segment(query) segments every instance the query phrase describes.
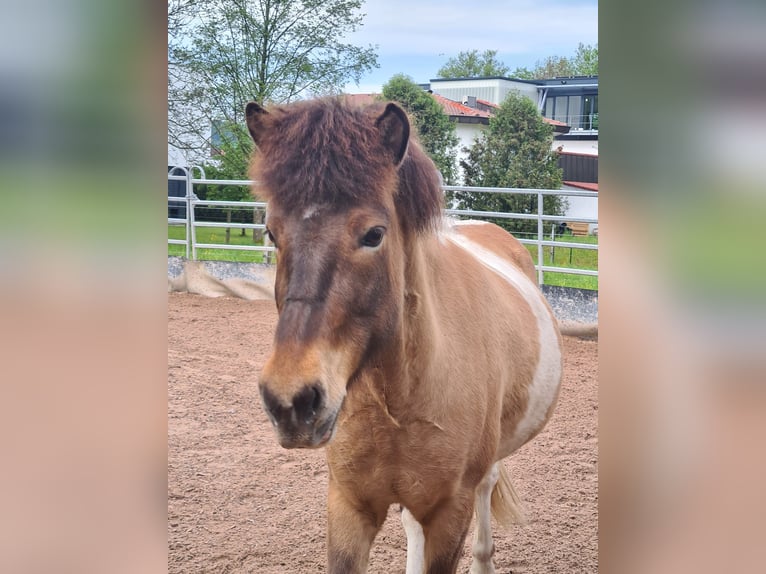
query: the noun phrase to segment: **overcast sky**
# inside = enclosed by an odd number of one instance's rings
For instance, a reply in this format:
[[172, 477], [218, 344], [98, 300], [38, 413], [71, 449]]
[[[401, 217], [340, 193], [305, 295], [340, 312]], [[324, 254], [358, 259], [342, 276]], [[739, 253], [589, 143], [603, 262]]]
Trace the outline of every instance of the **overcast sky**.
[[362, 78], [359, 86], [351, 84], [345, 90], [350, 93], [379, 92], [382, 85], [396, 73], [403, 73], [420, 83], [428, 82], [448, 59], [462, 51], [494, 49], [498, 51], [498, 58], [513, 70], [518, 66], [533, 67], [537, 61], [552, 55], [573, 56], [579, 42], [595, 45], [598, 41], [597, 0], [366, 0], [362, 9], [366, 15], [363, 27], [348, 39], [358, 45], [377, 45], [379, 67]]

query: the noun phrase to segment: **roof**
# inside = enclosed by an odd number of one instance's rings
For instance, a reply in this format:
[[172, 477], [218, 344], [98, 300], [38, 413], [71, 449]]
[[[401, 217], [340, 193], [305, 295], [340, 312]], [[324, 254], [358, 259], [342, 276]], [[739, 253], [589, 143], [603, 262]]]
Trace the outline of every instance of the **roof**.
[[583, 182], [567, 181], [563, 181], [562, 183], [568, 186], [586, 190], [598, 192], [598, 183]]
[[573, 87], [578, 86], [593, 85], [598, 86], [598, 75], [594, 76], [562, 76], [544, 79], [540, 79], [535, 81], [540, 87], [554, 87], [564, 85]]
[[[562, 151], [558, 151], [559, 155], [571, 156], [586, 157], [591, 158], [598, 157], [598, 151], [596, 148], [595, 152], [571, 151], [566, 151], [562, 149]], [[562, 147], [564, 146], [559, 146]]]
[[[459, 102], [445, 97], [436, 93], [429, 94], [437, 101], [447, 115], [460, 121], [460, 118], [475, 118], [471, 120], [466, 119], [467, 122], [480, 123], [486, 124], [493, 114], [486, 109], [474, 108], [470, 107]], [[344, 94], [345, 99], [354, 105], [367, 105], [377, 100], [377, 94]], [[543, 121], [548, 124], [553, 126], [556, 133], [567, 133], [571, 127], [567, 124], [556, 120], [542, 117]], [[491, 102], [480, 99], [475, 100], [483, 108], [488, 108], [494, 110], [499, 109], [500, 106]]]
[[441, 82], [475, 80], [501, 80], [529, 84], [539, 87], [555, 87], [565, 85], [570, 87], [579, 86], [598, 86], [598, 75], [593, 76], [560, 76], [552, 78], [538, 79], [523, 79], [511, 77], [499, 76], [481, 76], [469, 77], [447, 78], [440, 78], [430, 79], [430, 83]]
[[553, 126], [565, 127], [569, 127], [569, 125], [563, 122], [549, 118], [543, 116], [543, 121]]
[[446, 78], [437, 78], [428, 80], [432, 83], [435, 82], [462, 81], [467, 80], [501, 80], [524, 83], [529, 84], [536, 85], [540, 82], [537, 80], [529, 80], [499, 76], [467, 76], [469, 77]]
[[499, 105], [485, 100], [479, 99], [477, 99], [477, 103], [497, 109], [500, 107]]
[[467, 116], [484, 118], [488, 119], [491, 115], [489, 112], [467, 106], [459, 102], [447, 98], [435, 93], [431, 93], [432, 97], [441, 105], [447, 115], [452, 116]]

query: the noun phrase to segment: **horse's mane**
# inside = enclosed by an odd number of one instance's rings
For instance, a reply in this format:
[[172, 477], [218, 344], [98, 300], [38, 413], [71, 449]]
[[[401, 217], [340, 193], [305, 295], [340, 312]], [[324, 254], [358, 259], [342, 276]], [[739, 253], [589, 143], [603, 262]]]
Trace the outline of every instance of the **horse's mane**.
[[438, 170], [411, 134], [408, 150], [398, 169], [393, 164], [388, 153], [384, 148], [374, 120], [383, 113], [386, 103], [377, 103], [366, 106], [353, 105], [342, 98], [322, 98], [269, 109], [264, 120], [265, 134], [260, 140], [251, 170], [251, 176], [260, 183], [257, 190], [265, 199], [293, 209], [303, 210], [312, 205], [384, 204], [385, 196], [393, 191], [398, 218], [405, 231], [423, 232], [435, 228], [443, 211], [443, 197]]

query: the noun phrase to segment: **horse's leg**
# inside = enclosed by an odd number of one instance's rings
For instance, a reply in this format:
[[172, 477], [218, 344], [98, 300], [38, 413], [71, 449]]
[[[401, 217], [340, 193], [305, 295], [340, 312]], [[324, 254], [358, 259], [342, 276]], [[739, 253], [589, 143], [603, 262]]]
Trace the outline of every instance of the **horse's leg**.
[[407, 538], [407, 555], [406, 574], [423, 574], [425, 565], [425, 541], [423, 529], [419, 522], [412, 515], [407, 508], [402, 507], [401, 519]]
[[329, 485], [328, 506], [328, 574], [361, 574], [366, 572], [371, 545], [385, 517], [377, 517], [373, 510], [369, 512], [360, 512], [344, 495], [331, 480]]
[[445, 502], [429, 515], [427, 522], [423, 526], [425, 538], [425, 574], [455, 574], [473, 513], [473, 491], [463, 489]]
[[499, 462], [493, 465], [477, 487], [475, 496], [476, 512], [476, 525], [472, 550], [473, 558], [471, 569], [471, 574], [495, 574], [492, 558], [495, 550], [492, 537], [491, 522], [491, 498], [493, 489], [499, 478], [499, 469], [497, 465], [503, 463]]

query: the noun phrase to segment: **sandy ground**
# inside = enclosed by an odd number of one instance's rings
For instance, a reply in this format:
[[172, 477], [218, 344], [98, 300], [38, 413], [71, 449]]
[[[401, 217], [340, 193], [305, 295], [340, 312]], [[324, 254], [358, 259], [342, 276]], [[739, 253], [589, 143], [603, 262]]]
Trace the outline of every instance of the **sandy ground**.
[[[257, 376], [270, 348], [276, 317], [273, 302], [228, 298], [210, 298], [184, 293], [170, 293], [168, 303], [168, 515], [169, 573], [237, 572], [280, 573], [325, 573], [325, 552], [327, 471], [323, 451], [285, 450], [279, 447], [260, 405], [257, 389]], [[495, 531], [497, 573], [596, 573], [598, 569], [597, 506], [597, 343], [566, 337], [565, 342], [565, 376], [559, 404], [551, 422], [536, 439], [505, 461], [525, 508], [528, 524]], [[392, 508], [371, 552], [369, 573], [405, 572], [406, 544], [397, 509]], [[470, 568], [470, 532], [458, 571], [466, 574]]]

